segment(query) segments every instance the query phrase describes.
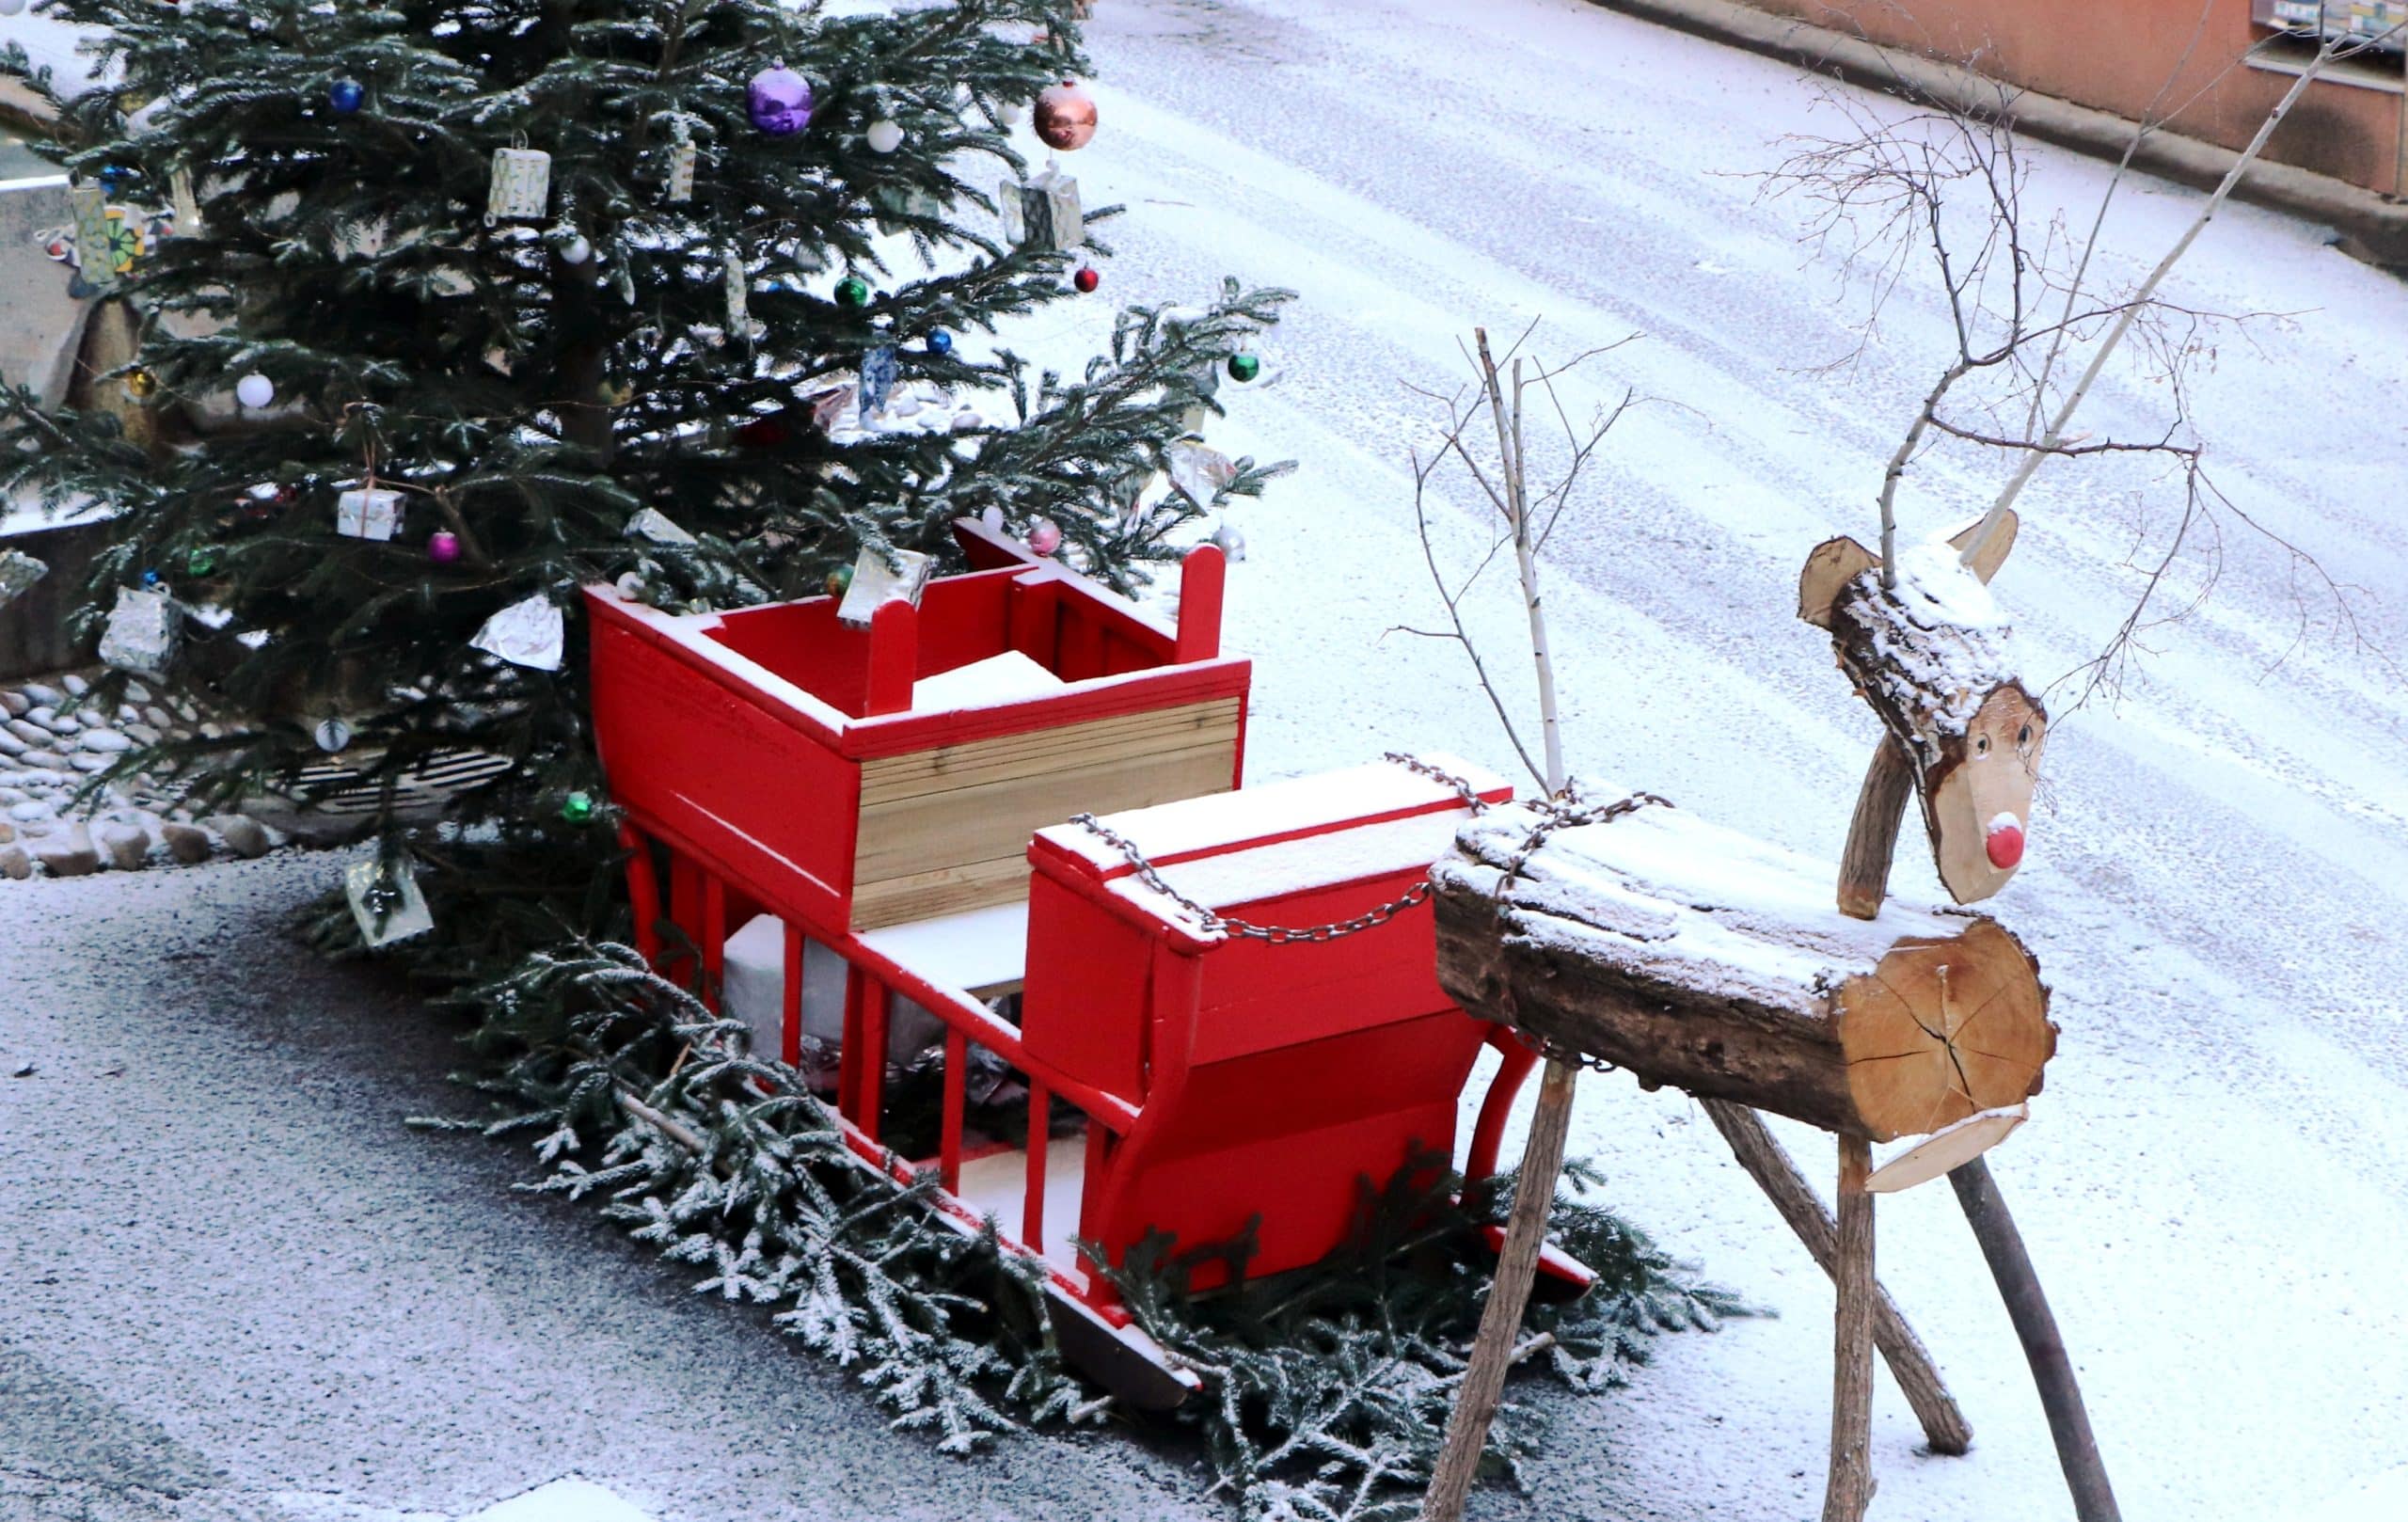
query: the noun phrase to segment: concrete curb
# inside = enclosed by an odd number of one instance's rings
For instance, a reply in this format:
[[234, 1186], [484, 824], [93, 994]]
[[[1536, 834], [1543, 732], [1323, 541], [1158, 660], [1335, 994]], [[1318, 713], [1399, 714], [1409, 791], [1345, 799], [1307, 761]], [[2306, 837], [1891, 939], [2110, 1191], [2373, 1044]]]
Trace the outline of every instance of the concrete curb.
[[[1600, 7], [1894, 94], [1917, 96], [1976, 116], [1995, 114], [2003, 84], [1953, 63], [1887, 46], [1727, 0], [1590, 0]], [[2339, 232], [2345, 252], [2391, 270], [2408, 266], [2408, 206], [2329, 176], [2260, 159], [2245, 172], [2234, 197], [2328, 226]], [[2009, 84], [2006, 119], [2017, 132], [2110, 160], [2120, 160], [2131, 143], [2135, 122]], [[2197, 188], [2211, 189], [2232, 168], [2236, 151], [2160, 130], [2151, 134], [2133, 155], [2133, 167]]]

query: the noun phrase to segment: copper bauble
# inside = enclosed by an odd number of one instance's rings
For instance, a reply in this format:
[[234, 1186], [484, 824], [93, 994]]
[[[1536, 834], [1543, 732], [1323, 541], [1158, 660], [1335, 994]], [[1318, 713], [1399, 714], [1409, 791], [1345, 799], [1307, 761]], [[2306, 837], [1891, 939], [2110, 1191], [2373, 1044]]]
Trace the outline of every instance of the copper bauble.
[[1069, 80], [1041, 91], [1035, 105], [1034, 123], [1038, 136], [1053, 150], [1067, 151], [1084, 147], [1095, 135], [1099, 119], [1096, 103], [1082, 87]]

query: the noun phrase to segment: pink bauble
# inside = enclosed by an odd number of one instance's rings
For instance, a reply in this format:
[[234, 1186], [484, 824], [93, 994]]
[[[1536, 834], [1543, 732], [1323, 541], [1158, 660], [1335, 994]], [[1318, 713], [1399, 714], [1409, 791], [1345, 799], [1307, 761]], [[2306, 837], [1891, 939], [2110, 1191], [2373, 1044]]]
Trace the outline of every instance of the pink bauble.
[[459, 559], [461, 552], [461, 542], [456, 535], [449, 531], [437, 531], [430, 537], [427, 547], [430, 558], [436, 563], [449, 564]]
[[1074, 82], [1067, 80], [1041, 91], [1035, 106], [1035, 126], [1038, 136], [1049, 147], [1063, 152], [1083, 148], [1095, 135], [1098, 124], [1097, 104], [1085, 89]]
[[1058, 526], [1048, 520], [1039, 520], [1031, 526], [1028, 537], [1029, 547], [1039, 555], [1051, 555], [1058, 549], [1062, 541], [1062, 532]]

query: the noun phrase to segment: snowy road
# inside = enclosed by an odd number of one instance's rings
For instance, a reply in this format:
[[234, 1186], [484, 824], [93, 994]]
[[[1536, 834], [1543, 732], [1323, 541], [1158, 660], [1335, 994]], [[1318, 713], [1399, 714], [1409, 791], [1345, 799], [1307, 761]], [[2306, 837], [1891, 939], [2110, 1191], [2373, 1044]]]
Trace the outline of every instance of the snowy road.
[[[1119, 295], [1185, 296], [1224, 270], [1302, 292], [1275, 352], [1278, 387], [1235, 403], [1246, 448], [1306, 465], [1270, 501], [1237, 514], [1255, 553], [1235, 579], [1231, 638], [1260, 658], [1249, 757], [1258, 776], [1356, 759], [1401, 743], [1512, 763], [1459, 660], [1386, 627], [1437, 617], [1414, 539], [1407, 451], [1430, 444], [1429, 409], [1402, 383], [1454, 388], [1470, 324], [1508, 334], [1541, 317], [1540, 352], [1556, 358], [1640, 332], [1596, 376], [1661, 400], [1627, 419], [1554, 553], [1558, 651], [1575, 766], [1804, 849], [1835, 854], [1874, 732], [1815, 632], [1789, 616], [1804, 551], [1832, 531], [1869, 535], [1881, 466], [1947, 351], [1934, 303], [1902, 298], [1885, 316], [1885, 346], [1849, 374], [1809, 374], [1855, 342], [1833, 275], [1795, 244], [1795, 208], [1754, 200], [1782, 133], [1834, 130], [1796, 71], [1568, 0], [1112, 1], [1095, 23], [1103, 131], [1074, 165], [1093, 199], [1127, 202], [1108, 278]], [[2283, 560], [2236, 536], [2208, 609], [2156, 638], [2118, 712], [2087, 707], [2054, 728], [2030, 864], [1996, 907], [2036, 944], [2066, 1034], [2035, 1122], [1995, 1162], [2075, 1348], [2128, 1518], [2183, 1522], [2303, 1516], [2408, 1459], [2408, 1323], [2400, 1297], [2408, 1205], [2408, 681], [2316, 627], [2299, 649]], [[1574, 1147], [1600, 1156], [1635, 1217], [1785, 1317], [1672, 1343], [1627, 1400], [1570, 1407], [1529, 1501], [1490, 1498], [1487, 1515], [1793, 1519], [1814, 1511], [1828, 1417], [1828, 1291], [1688, 1104], [1608, 1079], [1586, 1086]], [[2363, 588], [2363, 632], [2408, 658], [2408, 569], [2400, 484], [2408, 470], [2408, 290], [2325, 247], [2320, 230], [2247, 208], [2227, 211], [2176, 275], [2171, 298], [2204, 309], [2292, 311], [2225, 348], [2194, 402], [2216, 469], [2241, 506]], [[2069, 1516], [2020, 1355], [1952, 1199], [1936, 1187], [1883, 1206], [1883, 1272], [1946, 1368], [1980, 1435], [1967, 1460], [1918, 1458], [1912, 1419], [1886, 1385], [1877, 1417], [1878, 1515], [1918, 1522]], [[2131, 491], [2146, 486], [2158, 529], [2179, 498], [2147, 475], [2051, 467], [2025, 499], [2026, 538], [1997, 585], [2045, 679], [2101, 647], [2132, 591]], [[2144, 182], [2110, 225], [2106, 259], [2129, 281], [2154, 262], [2198, 203], [2189, 191]], [[2035, 149], [2034, 216], [2095, 206], [2108, 173], [2076, 155]], [[1988, 500], [1976, 478], [1947, 470], [1909, 484], [1908, 529], [1939, 530]], [[2157, 414], [2161, 391], [2123, 376], [2083, 420], [2127, 436]], [[1502, 589], [1484, 629], [1493, 662], [1521, 647]], [[1795, 1135], [1812, 1173], [1830, 1168], [1820, 1137]]]
[[[1190, 300], [1225, 271], [1303, 293], [1271, 356], [1278, 384], [1240, 397], [1228, 440], [1306, 468], [1239, 518], [1255, 553], [1232, 579], [1231, 641], [1259, 658], [1249, 755], [1257, 778], [1355, 761], [1395, 745], [1512, 761], [1459, 661], [1388, 626], [1432, 618], [1404, 464], [1430, 414], [1403, 382], [1451, 388], [1469, 325], [1513, 332], [1538, 316], [1552, 357], [1642, 332], [1596, 375], [1659, 400], [1628, 419], [1554, 551], [1556, 627], [1575, 766], [1810, 851], [1835, 852], [1873, 733], [1816, 634], [1789, 616], [1798, 563], [1828, 532], [1867, 533], [1880, 465], [1940, 357], [1937, 310], [1902, 296], [1882, 350], [1846, 375], [1810, 373], [1854, 341], [1832, 276], [1794, 245], [1794, 209], [1753, 200], [1778, 135], [1818, 123], [1793, 71], [1568, 0], [1105, 0], [1093, 30], [1104, 130], [1073, 165], [1092, 203], [1124, 200], [1106, 295]], [[394, 1116], [442, 1105], [443, 1042], [397, 1002], [246, 938], [316, 870], [275, 864], [0, 891], [0, 963], [66, 984], [5, 1033], [46, 1075], [0, 1090], [0, 1393], [45, 1421], [0, 1423], [0, 1518], [17, 1472], [135, 1453], [137, 1493], [98, 1498], [95, 1517], [205, 1518], [230, 1495], [273, 1518], [462, 1511], [577, 1467], [676, 1522], [784, 1517], [1193, 1515], [1186, 1481], [1130, 1444], [1019, 1444], [968, 1467], [881, 1432], [861, 1400], [746, 1316], [699, 1304], [581, 1213], [508, 1197], [516, 1159], [395, 1129]], [[2131, 1522], [2364, 1522], [2408, 1459], [2408, 694], [2398, 675], [2317, 629], [2296, 651], [2280, 560], [2238, 537], [2209, 609], [2158, 637], [2123, 706], [2061, 718], [2028, 866], [1996, 908], [2036, 945], [2066, 1034], [2036, 1121], [1994, 1161], [2057, 1305]], [[1828, 1419], [1829, 1291], [1687, 1102], [1608, 1078], [1585, 1085], [1575, 1148], [1604, 1162], [1618, 1205], [1782, 1318], [1671, 1340], [1625, 1395], [1563, 1405], [1532, 1496], [1483, 1495], [1479, 1516], [1794, 1522], [1816, 1510]], [[2240, 504], [2365, 588], [2365, 633], [2408, 658], [2408, 557], [2400, 549], [2408, 291], [2323, 247], [2317, 230], [2243, 208], [2220, 219], [2174, 282], [2190, 305], [2292, 310], [2226, 352], [2194, 398], [2200, 427]], [[1898, 1522], [2053, 1522], [2069, 1514], [2020, 1356], [1951, 1198], [1930, 1188], [1883, 1205], [1883, 1275], [1932, 1346], [1978, 1430], [1972, 1456], [1932, 1460], [1886, 1383], [1876, 1412], [1877, 1516]], [[2045, 678], [2098, 648], [2131, 593], [2129, 476], [2051, 468], [2026, 499], [2026, 540], [1997, 585]], [[2105, 257], [2127, 277], [2155, 260], [2196, 198], [2147, 184], [2130, 191]], [[1909, 490], [1909, 528], [1956, 519], [1985, 496], [1972, 477], [1937, 472]], [[2087, 208], [2104, 169], [2039, 152], [2035, 203]], [[2101, 429], [2150, 417], [2152, 388], [2115, 377], [2087, 421]], [[1056, 310], [1059, 347], [1091, 346], [1102, 302]], [[1481, 614], [1489, 649], [1514, 650], [1514, 609], [1498, 599]], [[1829, 1170], [1820, 1137], [1791, 1134], [1811, 1172]], [[1468, 543], [1469, 503], [1452, 503], [1441, 531]]]

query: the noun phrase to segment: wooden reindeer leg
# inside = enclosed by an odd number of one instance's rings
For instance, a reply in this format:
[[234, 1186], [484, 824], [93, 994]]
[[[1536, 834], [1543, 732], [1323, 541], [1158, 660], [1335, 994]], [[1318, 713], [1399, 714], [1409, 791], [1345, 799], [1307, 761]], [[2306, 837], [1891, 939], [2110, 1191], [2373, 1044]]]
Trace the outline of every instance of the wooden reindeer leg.
[[1915, 785], [1911, 762], [1903, 745], [1893, 737], [1885, 735], [1872, 760], [1862, 785], [1842, 860], [1838, 889], [1838, 908], [1849, 916], [1869, 921], [1877, 917], [1887, 893], [1887, 886], [1904, 814]]
[[2013, 1220], [1984, 1160], [1978, 1157], [1950, 1172], [1949, 1179], [1997, 1283], [2033, 1372], [2080, 1522], [2119, 1522], [2120, 1514], [2089, 1422], [2074, 1371], [2046, 1298]]
[[[1950, 1181], [1992, 1273], [2030, 1365], [2080, 1522], [2121, 1522], [2072, 1368], [2036, 1273], [2011, 1216], [1984, 1161], [1978, 1157], [1950, 1172]], [[1914, 785], [1908, 757], [1899, 742], [1885, 734], [1862, 785], [1844, 856], [1837, 897], [1842, 912], [1869, 920], [1878, 915], [1906, 801]]]
[[1565, 1149], [1578, 1069], [1568, 1062], [1549, 1060], [1545, 1065], [1502, 1248], [1469, 1361], [1455, 1398], [1445, 1440], [1420, 1513], [1421, 1522], [1459, 1522], [1497, 1410], [1534, 1276]]
[[1838, 1138], [1836, 1308], [1834, 1329], [1834, 1373], [1831, 1448], [1822, 1522], [1861, 1522], [1874, 1489], [1870, 1454], [1875, 1287], [1875, 1200], [1867, 1186], [1871, 1171], [1871, 1143], [1862, 1137], [1843, 1134]]
[[[1734, 1102], [1704, 1100], [1702, 1104], [1738, 1159], [1822, 1269], [1836, 1278], [1840, 1269], [1836, 1228], [1829, 1213], [1756, 1112]], [[1931, 1452], [1959, 1456], [1970, 1450], [1972, 1432], [1923, 1344], [1877, 1280], [1874, 1286], [1874, 1340], [1923, 1429]]]

